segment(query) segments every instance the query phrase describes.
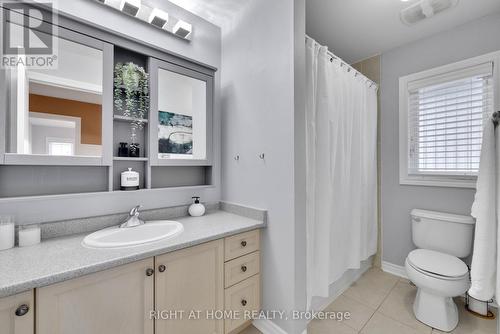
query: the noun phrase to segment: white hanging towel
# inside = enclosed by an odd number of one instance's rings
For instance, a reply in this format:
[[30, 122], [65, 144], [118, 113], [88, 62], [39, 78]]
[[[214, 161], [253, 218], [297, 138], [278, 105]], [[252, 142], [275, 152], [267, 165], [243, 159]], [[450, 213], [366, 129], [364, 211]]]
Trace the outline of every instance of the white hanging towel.
[[496, 297], [500, 296], [499, 292], [500, 284], [497, 274], [497, 249], [500, 244], [500, 237], [497, 230], [498, 221], [499, 199], [497, 195], [499, 190], [499, 176], [498, 168], [500, 165], [498, 151], [500, 147], [497, 136], [495, 136], [495, 128], [492, 121], [487, 120], [483, 132], [483, 138], [480, 161], [479, 173], [477, 181], [476, 192], [471, 214], [476, 219], [474, 247], [471, 270], [471, 286], [469, 290], [469, 295], [478, 300], [485, 301], [492, 299], [496, 291]]

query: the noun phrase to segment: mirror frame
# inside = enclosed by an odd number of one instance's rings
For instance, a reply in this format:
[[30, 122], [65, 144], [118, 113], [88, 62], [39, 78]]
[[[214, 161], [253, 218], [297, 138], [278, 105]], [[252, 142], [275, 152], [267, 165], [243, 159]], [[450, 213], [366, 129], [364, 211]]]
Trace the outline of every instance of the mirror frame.
[[[149, 66], [150, 80], [150, 113], [149, 118], [150, 122], [149, 141], [149, 148], [150, 162], [151, 166], [211, 166], [213, 161], [213, 115], [214, 77], [164, 61], [159, 60], [155, 58], [150, 58]], [[206, 82], [206, 159], [159, 159], [158, 156], [158, 114], [158, 87], [159, 85], [158, 78], [159, 69], [168, 71]]]
[[[217, 67], [172, 51], [168, 48], [169, 44], [148, 43], [120, 33], [60, 12], [57, 21], [47, 21], [58, 26], [58, 35], [73, 33], [105, 45], [106, 54], [103, 72], [103, 90], [110, 89], [109, 99], [103, 95], [103, 156], [97, 161], [81, 156], [62, 157], [23, 155], [8, 153], [9, 168], [16, 168], [12, 165], [34, 166], [39, 165], [54, 167], [61, 166], [93, 166], [106, 169], [108, 173], [108, 190], [89, 193], [76, 193], [36, 194], [19, 197], [0, 197], [0, 208], [15, 208], [16, 213], [21, 213], [22, 219], [27, 219], [32, 223], [41, 216], [39, 211], [34, 219], [32, 216], [33, 208], [44, 211], [44, 221], [67, 219], [70, 216], [87, 214], [80, 203], [96, 203], [95, 208], [102, 208], [102, 214], [108, 214], [110, 210], [125, 210], [130, 200], [134, 202], [147, 200], [154, 205], [160, 206], [170, 199], [183, 202], [185, 198], [190, 198], [194, 190], [207, 200], [216, 198], [220, 183], [220, 124], [214, 121], [219, 117], [218, 112], [220, 97], [215, 85], [219, 85], [220, 78]], [[203, 161], [190, 159], [182, 163], [176, 162], [175, 166], [203, 167], [208, 181], [204, 184], [192, 186], [176, 186], [161, 188], [151, 188], [151, 160], [144, 161], [145, 188], [135, 192], [114, 191], [113, 178], [116, 161], [113, 160], [114, 147], [113, 143], [114, 107], [113, 98], [114, 56], [116, 48], [127, 49], [143, 55], [149, 60], [160, 60], [185, 70], [191, 70], [193, 74], [203, 74], [210, 82], [211, 92], [208, 93], [207, 108], [210, 108], [207, 134], [210, 138], [210, 142], [207, 141], [207, 159]], [[6, 78], [6, 71], [0, 68], [0, 170], [5, 164], [6, 150], [8, 143], [7, 138], [9, 130], [7, 126], [10, 106]], [[46, 208], [60, 207], [63, 201], [64, 207], [69, 208], [61, 218], [61, 212]], [[47, 10], [45, 4], [33, 3], [32, 6], [43, 11]], [[148, 132], [144, 146], [147, 151], [149, 147], [150, 136]], [[170, 168], [158, 163], [154, 167], [165, 170]], [[107, 131], [110, 138], [104, 138]], [[176, 40], [175, 36], [165, 35]], [[79, 173], [77, 167], [74, 173]]]
[[102, 51], [103, 56], [102, 63], [102, 103], [101, 107], [102, 127], [102, 156], [54, 156], [39, 154], [24, 154], [14, 153], [15, 147], [15, 128], [12, 127], [16, 120], [14, 116], [17, 112], [17, 91], [13, 90], [12, 80], [7, 69], [2, 69], [0, 95], [6, 97], [6, 106], [0, 110], [0, 120], [4, 120], [5, 127], [3, 133], [6, 135], [0, 136], [0, 163], [7, 165], [43, 165], [66, 166], [112, 166], [113, 160], [112, 152], [113, 102], [113, 45], [73, 31], [62, 27], [58, 26], [56, 30], [56, 36], [70, 41]]

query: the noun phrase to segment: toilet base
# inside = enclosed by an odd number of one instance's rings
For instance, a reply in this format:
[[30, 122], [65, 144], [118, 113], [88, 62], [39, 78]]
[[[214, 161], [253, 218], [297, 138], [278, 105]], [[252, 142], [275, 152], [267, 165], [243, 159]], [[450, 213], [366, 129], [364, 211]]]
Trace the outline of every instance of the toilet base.
[[458, 324], [459, 317], [458, 316], [458, 309], [455, 303], [451, 297], [444, 297], [429, 293], [419, 288], [415, 300], [413, 307], [414, 313], [417, 319], [431, 327], [435, 328], [442, 331], [449, 332], [453, 330]]

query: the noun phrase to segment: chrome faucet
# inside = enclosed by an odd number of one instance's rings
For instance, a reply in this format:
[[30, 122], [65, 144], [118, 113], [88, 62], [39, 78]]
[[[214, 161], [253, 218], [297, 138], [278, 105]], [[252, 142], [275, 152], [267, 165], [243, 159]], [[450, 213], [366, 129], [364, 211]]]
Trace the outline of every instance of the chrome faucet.
[[139, 210], [142, 206], [143, 205], [138, 205], [132, 209], [129, 214], [129, 216], [125, 222], [120, 225], [120, 228], [126, 228], [135, 227], [141, 225], [145, 224], [143, 223], [145, 222], [140, 219], [139, 218]]

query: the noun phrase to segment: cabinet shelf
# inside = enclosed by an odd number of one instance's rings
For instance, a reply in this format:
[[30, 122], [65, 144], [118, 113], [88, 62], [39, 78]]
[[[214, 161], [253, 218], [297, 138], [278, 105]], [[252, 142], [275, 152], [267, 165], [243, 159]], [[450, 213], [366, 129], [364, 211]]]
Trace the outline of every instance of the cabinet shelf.
[[148, 123], [148, 119], [136, 118], [127, 116], [119, 115], [114, 115], [114, 119], [115, 121], [128, 122], [133, 122], [135, 121], [144, 123]]
[[146, 157], [113, 157], [113, 160], [116, 161], [147, 161], [150, 160]]

